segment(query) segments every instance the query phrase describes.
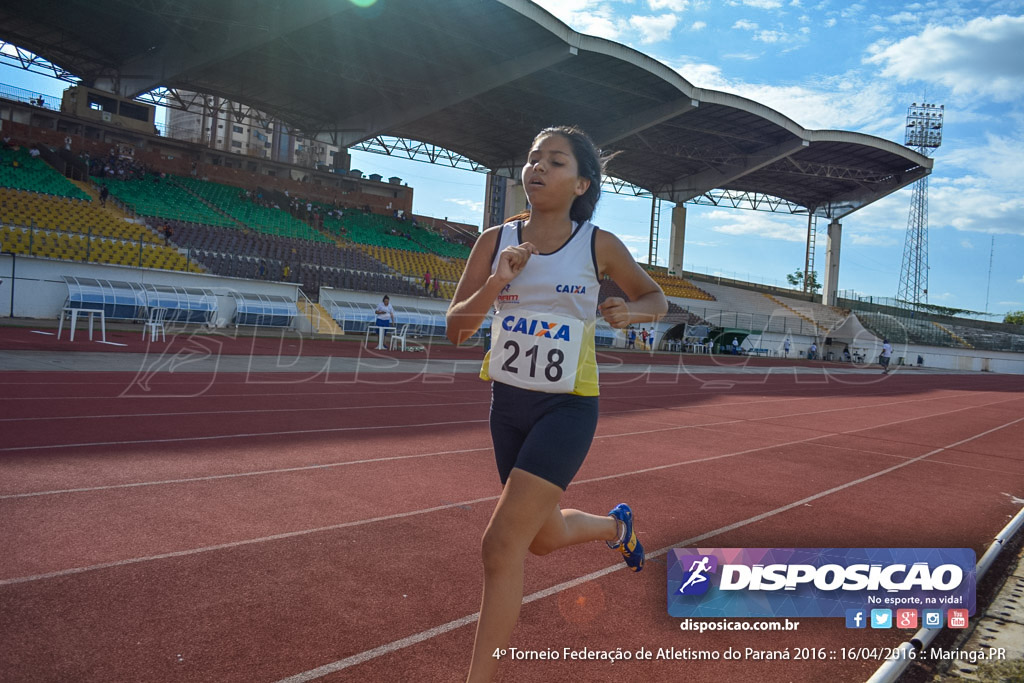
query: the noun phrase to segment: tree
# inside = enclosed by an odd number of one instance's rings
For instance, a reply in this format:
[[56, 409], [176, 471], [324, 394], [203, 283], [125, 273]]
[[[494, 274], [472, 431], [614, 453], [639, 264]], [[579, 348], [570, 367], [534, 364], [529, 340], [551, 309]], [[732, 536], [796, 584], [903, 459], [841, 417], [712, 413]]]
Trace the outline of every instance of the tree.
[[[786, 278], [791, 286], [803, 288], [804, 274], [802, 269], [798, 269], [792, 274], [786, 275]], [[809, 279], [809, 287], [810, 291], [815, 292], [821, 289], [821, 285], [817, 279], [817, 271], [811, 271]]]
[[1024, 325], [1024, 310], [1017, 311], [1013, 311], [1007, 313], [1004, 319], [1004, 323], [1019, 325]]

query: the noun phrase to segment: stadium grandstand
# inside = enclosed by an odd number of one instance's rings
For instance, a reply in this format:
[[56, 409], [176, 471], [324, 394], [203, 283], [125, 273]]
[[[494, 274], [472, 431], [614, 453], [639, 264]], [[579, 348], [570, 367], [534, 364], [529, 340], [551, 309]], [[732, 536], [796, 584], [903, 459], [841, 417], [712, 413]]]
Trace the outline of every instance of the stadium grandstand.
[[[515, 212], [522, 197], [506, 179], [515, 174], [523, 142], [545, 121], [571, 118], [590, 130], [598, 142], [619, 152], [610, 169], [613, 187], [627, 186], [677, 204], [727, 199], [735, 205], [776, 202], [831, 221], [830, 236], [842, 217], [928, 174], [932, 161], [907, 148], [857, 133], [809, 131], [773, 111], [726, 94], [695, 89], [680, 77], [624, 47], [573, 34], [572, 47], [549, 30], [563, 27], [529, 3], [507, 2], [481, 10], [453, 2], [451, 14], [486, 35], [513, 28], [539, 57], [519, 74], [500, 77], [495, 69], [464, 73], [459, 46], [438, 54], [420, 77], [436, 85], [461, 78], [496, 102], [507, 101], [524, 85], [554, 78], [568, 96], [598, 87], [606, 92], [606, 109], [597, 113], [548, 102], [496, 136], [497, 122], [468, 99], [445, 97], [418, 105], [403, 121], [375, 113], [411, 106], [401, 95], [367, 90], [355, 79], [340, 78], [336, 91], [324, 93], [318, 65], [290, 66], [270, 58], [275, 44], [296, 32], [340, 60], [359, 60], [359, 46], [372, 44], [379, 28], [413, 42], [424, 41], [414, 5], [392, 2], [381, 19], [341, 48], [326, 38], [350, 30], [351, 8], [299, 11], [291, 27], [272, 31], [260, 45], [240, 45], [236, 56], [211, 55], [205, 70], [168, 74], [162, 83], [123, 78], [104, 92], [93, 55], [107, 36], [75, 32], [73, 10], [56, 19], [75, 47], [48, 43], [47, 23], [22, 17], [21, 43], [82, 77], [58, 103], [8, 88], [0, 106], [5, 144], [0, 154], [0, 238], [5, 252], [51, 260], [193, 274], [196, 288], [225, 287], [253, 296], [265, 286], [285, 285], [296, 315], [269, 319], [304, 329], [361, 332], [369, 322], [372, 297], [388, 293], [431, 320], [424, 328], [439, 331], [444, 305], [453, 293], [478, 229], [414, 213], [412, 188], [396, 179], [350, 169], [344, 147], [373, 150], [389, 140], [413, 156], [412, 139], [432, 140], [431, 161], [444, 148], [447, 162], [489, 171], [486, 224]], [[904, 362], [918, 361], [928, 347], [963, 352], [1024, 350], [1024, 329], [920, 312], [838, 296], [838, 249], [829, 245], [825, 294], [732, 281], [682, 271], [682, 239], [664, 266], [644, 265], [672, 302], [669, 316], [657, 326], [660, 350], [721, 350], [738, 337], [746, 354], [779, 355], [787, 341], [798, 358], [814, 343], [826, 358], [875, 357], [881, 338], [905, 345]], [[321, 131], [306, 140], [335, 146], [334, 164], [312, 162], [298, 154], [234, 153], [207, 140], [181, 140], [149, 131], [154, 101], [144, 94], [156, 86], [175, 89], [186, 76], [191, 88], [245, 101], [226, 84], [248, 59], [268, 75], [253, 95], [267, 121], [259, 138], [271, 148], [272, 133], [293, 127]], [[172, 32], [195, 31], [192, 43], [215, 37], [216, 28], [186, 27], [167, 17], [146, 28], [173, 53]], [[374, 67], [397, 83], [409, 78], [400, 57], [379, 55]], [[341, 328], [302, 320], [309, 311], [326, 318], [329, 309], [346, 311]], [[127, 47], [105, 58], [127, 68], [147, 60]], [[327, 110], [361, 134], [332, 130], [319, 123]], [[601, 328], [598, 342], [624, 346], [624, 336]], [[128, 13], [108, 30], [127, 30], [142, 18]], [[361, 317], [341, 305], [347, 291], [361, 304]], [[710, 155], [723, 159], [715, 173], [698, 160]], [[857, 168], [856, 178], [830, 172], [831, 167]], [[623, 294], [605, 280], [600, 297]], [[674, 153], [650, 156], [653, 141]], [[737, 132], [742, 129], [745, 148], [736, 156]], [[502, 55], [487, 53], [482, 62], [500, 64]], [[200, 97], [203, 117], [218, 115]], [[673, 236], [685, 226], [673, 211]], [[128, 281], [144, 277], [127, 271], [118, 276]], [[286, 99], [278, 83], [294, 83]], [[701, 130], [701, 140], [687, 136], [686, 130]], [[633, 96], [618, 86], [628, 80]], [[296, 92], [303, 105], [291, 108]]]

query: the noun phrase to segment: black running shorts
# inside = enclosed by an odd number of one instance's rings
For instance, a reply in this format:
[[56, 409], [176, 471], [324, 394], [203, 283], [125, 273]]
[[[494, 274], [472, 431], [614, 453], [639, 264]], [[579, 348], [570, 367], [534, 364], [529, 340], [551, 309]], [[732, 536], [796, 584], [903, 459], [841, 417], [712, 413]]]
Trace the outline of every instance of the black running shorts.
[[490, 426], [496, 461], [501, 482], [503, 486], [513, 468], [519, 468], [554, 484], [565, 490], [583, 463], [595, 434], [598, 417], [598, 397], [548, 393], [527, 390], [492, 381], [492, 397], [490, 413]]

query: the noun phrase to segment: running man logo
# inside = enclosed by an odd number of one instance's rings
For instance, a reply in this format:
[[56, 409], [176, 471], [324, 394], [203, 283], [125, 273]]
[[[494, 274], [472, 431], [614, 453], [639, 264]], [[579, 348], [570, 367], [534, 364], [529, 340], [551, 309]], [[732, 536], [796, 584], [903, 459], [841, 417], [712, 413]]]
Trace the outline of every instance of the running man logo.
[[502, 290], [497, 299], [497, 303], [518, 303], [519, 298], [517, 294], [510, 293], [512, 285], [509, 282]]
[[568, 325], [545, 321], [538, 318], [533, 319], [514, 315], [507, 315], [502, 320], [501, 324], [503, 329], [510, 332], [533, 336], [559, 340], [570, 341], [570, 329]]
[[701, 595], [707, 592], [710, 582], [707, 574], [716, 572], [718, 567], [718, 558], [712, 555], [688, 555], [679, 557], [680, 566], [688, 567], [678, 591], [680, 595]]

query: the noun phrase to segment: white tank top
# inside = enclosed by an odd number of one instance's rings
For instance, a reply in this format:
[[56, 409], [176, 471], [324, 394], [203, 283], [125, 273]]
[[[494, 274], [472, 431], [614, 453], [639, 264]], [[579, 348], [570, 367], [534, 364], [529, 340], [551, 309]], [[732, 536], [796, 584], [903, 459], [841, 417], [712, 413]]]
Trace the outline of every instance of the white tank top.
[[[501, 292], [495, 302], [495, 322], [504, 313], [514, 313], [518, 311], [541, 311], [575, 319], [584, 323], [583, 347], [579, 361], [573, 393], [588, 395], [598, 395], [596, 356], [594, 342], [600, 284], [594, 244], [597, 227], [586, 220], [582, 225], [574, 224], [573, 234], [561, 247], [550, 253], [532, 255], [523, 269]], [[501, 226], [492, 260], [492, 273], [497, 269], [497, 256], [505, 247], [521, 245], [522, 221], [515, 221]], [[490, 379], [487, 371], [488, 359], [484, 360], [481, 378]]]

